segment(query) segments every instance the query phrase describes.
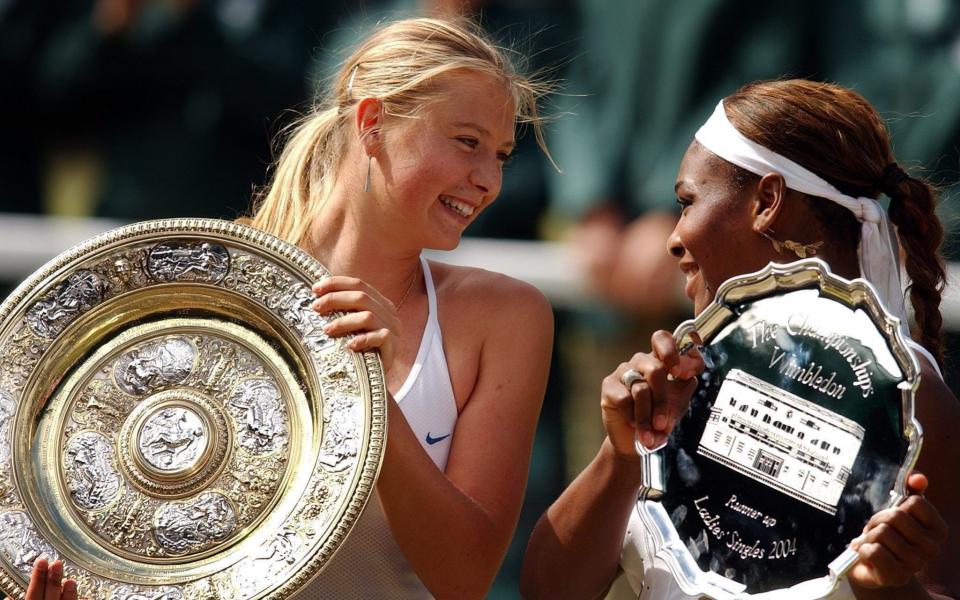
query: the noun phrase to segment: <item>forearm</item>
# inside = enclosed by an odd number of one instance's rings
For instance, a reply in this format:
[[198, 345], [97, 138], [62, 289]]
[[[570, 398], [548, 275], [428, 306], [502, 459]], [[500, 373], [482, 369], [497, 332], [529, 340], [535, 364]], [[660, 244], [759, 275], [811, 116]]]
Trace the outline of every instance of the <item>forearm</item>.
[[526, 598], [594, 598], [606, 589], [616, 574], [625, 530], [641, 481], [640, 463], [617, 459], [609, 441], [605, 440], [597, 456], [548, 510], [536, 525], [526, 552], [521, 582], [521, 593]]
[[389, 403], [389, 435], [384, 462], [378, 481], [377, 488], [392, 533], [408, 562], [431, 593], [438, 598], [482, 598], [487, 592], [503, 559], [516, 518], [508, 524], [498, 523], [490, 513], [452, 483], [432, 462], [423, 450], [395, 402], [391, 399]]

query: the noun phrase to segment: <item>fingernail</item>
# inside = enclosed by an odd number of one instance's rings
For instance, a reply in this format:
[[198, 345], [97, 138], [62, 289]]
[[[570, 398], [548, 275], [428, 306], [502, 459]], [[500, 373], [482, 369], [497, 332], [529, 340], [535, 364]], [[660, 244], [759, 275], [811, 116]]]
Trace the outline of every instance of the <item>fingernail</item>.
[[667, 418], [663, 415], [657, 415], [654, 419], [654, 428], [661, 431], [665, 429], [667, 424]]
[[642, 439], [643, 443], [648, 449], [654, 445], [654, 438], [651, 432], [642, 432]]

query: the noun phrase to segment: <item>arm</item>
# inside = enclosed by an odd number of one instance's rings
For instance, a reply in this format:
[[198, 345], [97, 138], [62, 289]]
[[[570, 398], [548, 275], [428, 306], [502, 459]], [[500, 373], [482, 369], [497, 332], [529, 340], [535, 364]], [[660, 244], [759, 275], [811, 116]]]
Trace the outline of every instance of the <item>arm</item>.
[[[546, 300], [534, 288], [495, 276], [486, 294], [477, 289], [475, 310], [466, 311], [483, 339], [476, 381], [458, 419], [445, 474], [437, 470], [415, 438], [396, 404], [391, 401], [388, 445], [377, 487], [392, 532], [408, 561], [431, 592], [439, 598], [481, 598], [487, 593], [506, 551], [518, 517], [525, 486], [535, 426], [544, 392], [552, 344], [552, 313]], [[452, 372], [457, 363], [447, 355]]]
[[863, 561], [852, 569], [849, 578], [857, 598], [864, 600], [927, 598], [960, 599], [960, 532], [960, 483], [956, 476], [956, 465], [960, 463], [960, 404], [932, 369], [924, 364], [921, 384], [916, 399], [917, 417], [924, 429], [923, 449], [918, 462], [918, 469], [928, 476], [931, 483], [927, 489], [926, 477], [910, 476], [911, 489], [916, 493], [899, 506], [879, 513], [872, 518], [858, 547]]
[[[540, 519], [533, 532], [525, 555], [521, 583], [521, 594], [528, 598], [590, 598], [599, 596], [608, 588], [617, 570], [624, 533], [641, 481], [642, 469], [634, 448], [634, 437], [638, 431], [646, 446], [655, 447], [663, 443], [679, 417], [683, 413], [696, 386], [696, 377], [703, 369], [703, 361], [695, 351], [683, 356], [678, 354], [674, 337], [666, 331], [658, 331], [651, 338], [653, 353], [636, 355], [627, 363], [623, 363], [602, 382], [601, 409], [607, 436], [597, 456]], [[627, 389], [622, 380], [623, 374], [631, 368], [643, 373], [644, 379]], [[677, 378], [668, 381], [667, 374]]]
[[597, 455], [539, 520], [531, 536], [524, 560], [521, 583], [521, 595], [525, 598], [597, 598], [605, 592], [617, 571], [624, 533], [642, 479], [639, 459], [619, 456], [608, 439], [603, 442]]

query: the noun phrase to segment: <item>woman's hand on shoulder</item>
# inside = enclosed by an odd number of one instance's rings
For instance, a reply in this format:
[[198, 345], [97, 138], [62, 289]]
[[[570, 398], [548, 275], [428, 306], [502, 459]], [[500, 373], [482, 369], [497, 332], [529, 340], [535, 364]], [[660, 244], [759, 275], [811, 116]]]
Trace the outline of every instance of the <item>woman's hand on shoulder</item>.
[[324, 327], [324, 333], [331, 337], [353, 336], [346, 344], [349, 349], [358, 352], [377, 349], [380, 355], [385, 371], [389, 371], [393, 361], [395, 340], [399, 338], [401, 325], [396, 307], [374, 287], [357, 278], [345, 276], [329, 276], [313, 285], [312, 290], [317, 297], [312, 306], [315, 311], [324, 316], [338, 311], [347, 313], [329, 321]]
[[679, 419], [684, 413], [697, 386], [697, 377], [705, 368], [701, 355], [695, 348], [683, 354], [679, 351], [676, 338], [669, 332], [660, 329], [651, 336], [651, 353], [636, 353], [629, 361], [620, 364], [617, 369], [603, 380], [601, 388], [601, 408], [604, 427], [617, 455], [636, 461], [635, 438], [637, 434], [644, 447], [654, 448], [663, 444]]
[[947, 540], [947, 526], [937, 510], [923, 495], [928, 485], [928, 479], [922, 474], [916, 472], [909, 474], [907, 482], [910, 495], [898, 506], [878, 512], [868, 522], [862, 534], [851, 542], [850, 547], [860, 555], [860, 560], [849, 572], [848, 577], [852, 584], [867, 589], [904, 586], [932, 560], [939, 556], [942, 546]]
[[63, 580], [63, 563], [58, 560], [49, 565], [46, 559], [40, 558], [35, 562], [26, 594], [24, 600], [78, 600], [76, 581], [71, 579]]

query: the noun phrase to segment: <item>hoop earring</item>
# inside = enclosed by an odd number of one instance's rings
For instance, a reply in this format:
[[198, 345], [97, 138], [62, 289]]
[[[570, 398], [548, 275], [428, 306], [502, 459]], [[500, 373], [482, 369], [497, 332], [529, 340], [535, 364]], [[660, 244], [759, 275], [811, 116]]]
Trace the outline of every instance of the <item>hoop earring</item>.
[[825, 242], [819, 241], [809, 244], [803, 244], [790, 240], [781, 241], [774, 238], [766, 232], [776, 233], [771, 227], [766, 231], [758, 231], [761, 235], [770, 240], [776, 252], [780, 255], [784, 248], [791, 251], [800, 258], [805, 258], [816, 255], [817, 251]]
[[368, 169], [367, 167], [364, 189], [364, 193], [369, 193], [371, 185], [371, 172], [372, 156], [368, 155]]

